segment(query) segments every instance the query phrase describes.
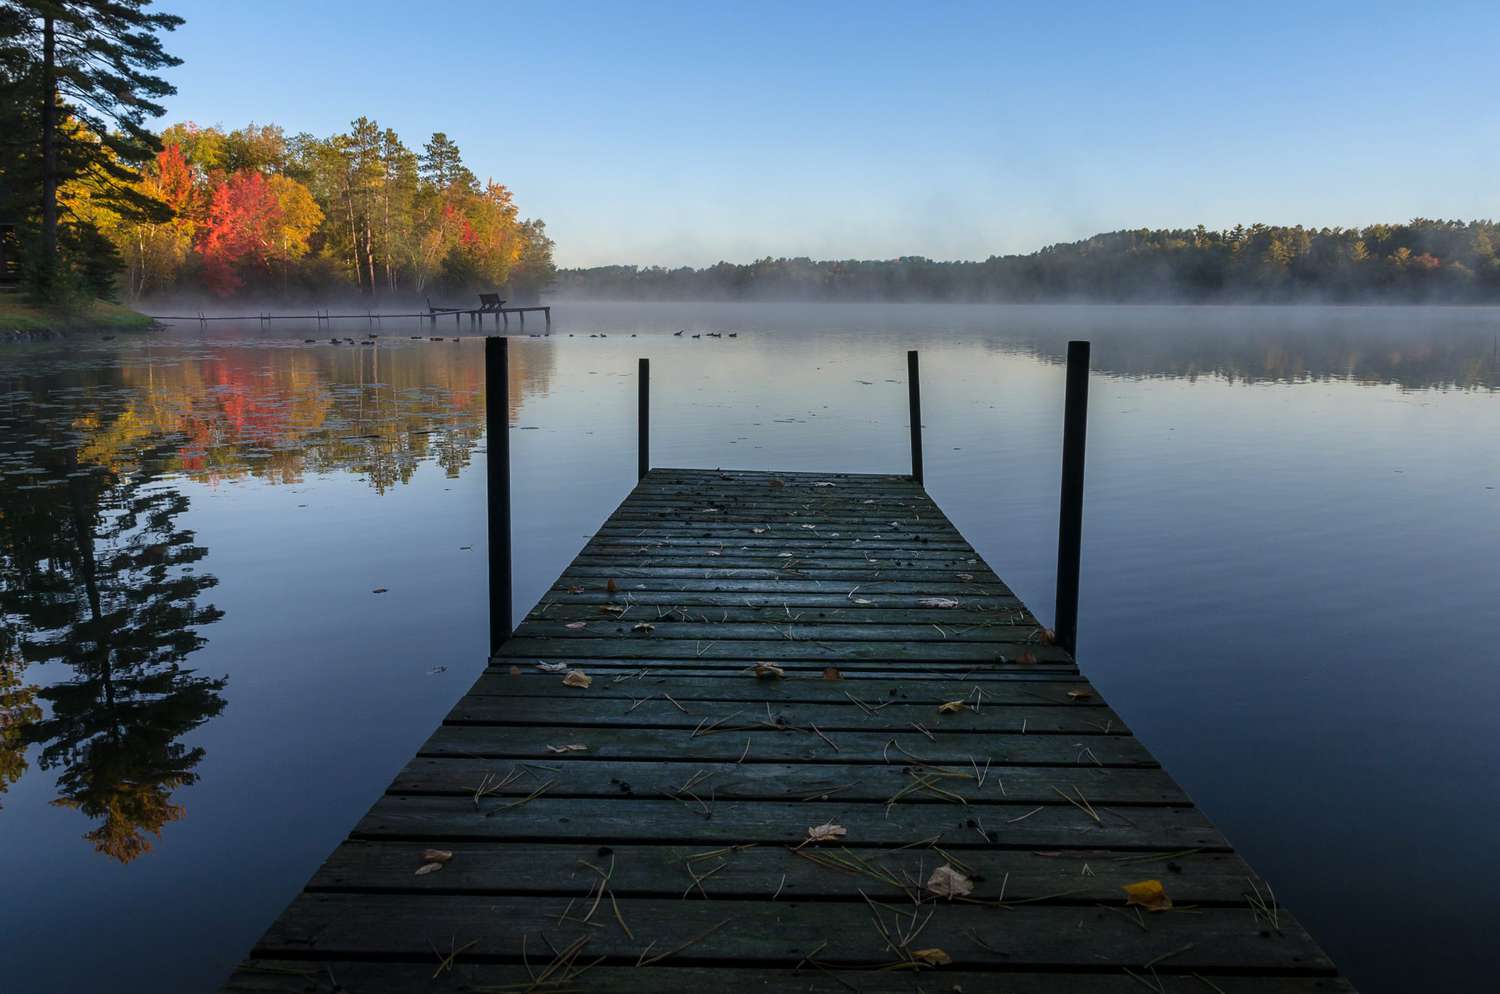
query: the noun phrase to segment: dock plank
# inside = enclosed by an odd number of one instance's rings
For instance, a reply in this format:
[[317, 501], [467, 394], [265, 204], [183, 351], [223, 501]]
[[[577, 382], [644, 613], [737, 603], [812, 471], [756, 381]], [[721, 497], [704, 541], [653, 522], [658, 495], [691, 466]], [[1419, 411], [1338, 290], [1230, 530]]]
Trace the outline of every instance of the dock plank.
[[[1015, 994], [1124, 994], [1141, 989], [1202, 989], [1234, 994], [1347, 994], [1353, 990], [1295, 919], [1256, 902], [1267, 885], [1237, 854], [917, 483], [900, 476], [654, 469], [591, 538], [437, 728], [226, 982], [225, 991], [361, 990], [836, 991], [1005, 990]], [[1175, 907], [1150, 914], [1128, 905], [1124, 886], [1159, 879]], [[928, 877], [945, 863], [973, 888], [956, 899], [934, 892]], [[914, 955], [916, 948], [941, 949], [953, 962], [937, 968]], [[432, 849], [453, 853], [436, 871], [417, 874]], [[844, 833], [818, 842], [815, 827], [836, 825]], [[566, 671], [586, 673], [587, 687], [565, 684]]]

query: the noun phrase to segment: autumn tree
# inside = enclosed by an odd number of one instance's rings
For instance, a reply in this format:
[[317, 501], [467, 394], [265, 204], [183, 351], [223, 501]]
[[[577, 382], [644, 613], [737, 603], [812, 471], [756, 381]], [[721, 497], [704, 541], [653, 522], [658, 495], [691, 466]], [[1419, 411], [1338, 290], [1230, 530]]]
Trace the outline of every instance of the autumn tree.
[[134, 195], [135, 167], [146, 163], [160, 146], [144, 122], [163, 113], [158, 100], [176, 91], [156, 73], [181, 61], [163, 51], [159, 36], [183, 23], [180, 17], [148, 11], [150, 0], [0, 0], [7, 30], [0, 45], [8, 52], [0, 61], [18, 67], [6, 87], [14, 97], [29, 94], [38, 111], [20, 121], [35, 142], [35, 159], [12, 169], [10, 179], [34, 180], [40, 238], [36, 257], [28, 266], [35, 295], [49, 301], [65, 291], [64, 249], [85, 254], [108, 242], [84, 232], [68, 244], [59, 202], [59, 188], [87, 170], [99, 184], [113, 184], [119, 207], [149, 216], [160, 210], [155, 200]]

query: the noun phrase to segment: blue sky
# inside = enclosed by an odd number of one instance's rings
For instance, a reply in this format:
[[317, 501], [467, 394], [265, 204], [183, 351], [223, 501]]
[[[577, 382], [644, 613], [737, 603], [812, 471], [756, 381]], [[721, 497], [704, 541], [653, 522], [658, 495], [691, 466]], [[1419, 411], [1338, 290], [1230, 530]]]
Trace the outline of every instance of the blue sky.
[[1500, 217], [1500, 4], [1492, 2], [1110, 3], [536, 3], [160, 0], [159, 8], [188, 18], [167, 44], [186, 63], [168, 75], [178, 88], [164, 120], [238, 126], [253, 120], [328, 135], [363, 113], [396, 130], [415, 148], [437, 129], [456, 139], [473, 171], [511, 186], [524, 214], [546, 219], [561, 264], [707, 264], [766, 256], [984, 258], [1121, 228], [1250, 222], [1352, 225], [1410, 217]]

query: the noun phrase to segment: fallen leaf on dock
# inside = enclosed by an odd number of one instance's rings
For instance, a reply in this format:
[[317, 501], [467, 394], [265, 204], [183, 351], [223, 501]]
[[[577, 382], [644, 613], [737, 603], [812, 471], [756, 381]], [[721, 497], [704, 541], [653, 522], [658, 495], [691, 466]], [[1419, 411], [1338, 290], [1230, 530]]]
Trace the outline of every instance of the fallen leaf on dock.
[[1121, 886], [1127, 895], [1127, 906], [1136, 905], [1152, 912], [1169, 910], [1174, 906], [1159, 880], [1151, 879]]
[[577, 688], [584, 689], [588, 688], [592, 682], [592, 678], [582, 671], [578, 670], [569, 670], [565, 675], [562, 681], [564, 685]]
[[950, 898], [966, 896], [972, 892], [973, 885], [970, 879], [946, 863], [936, 868], [926, 882], [926, 889], [937, 895]]
[[429, 862], [418, 868], [413, 875], [426, 875], [441, 870], [444, 865], [440, 862]]
[[765, 528], [761, 528], [757, 527], [751, 529], [752, 533], [758, 535], [763, 534], [768, 530]]
[[614, 579], [608, 579], [606, 586], [606, 591], [612, 594], [618, 592], [618, 585]]
[[913, 951], [911, 955], [916, 960], [929, 965], [940, 966], [952, 964], [953, 960], [951, 956], [942, 949], [935, 947]]
[[600, 608], [601, 613], [609, 614], [617, 616], [622, 615], [626, 609], [624, 606], [612, 604], [604, 605]]
[[809, 827], [807, 830], [809, 842], [823, 842], [847, 836], [847, 829], [832, 822], [828, 822], [821, 825]]
[[814, 488], [834, 487], [836, 483], [825, 481], [818, 481], [813, 484]]
[[516, 665], [512, 665], [510, 668], [510, 676], [518, 676], [522, 675], [522, 671], [520, 667]]
[[1040, 644], [1047, 645], [1051, 645], [1055, 643], [1055, 634], [1053, 630], [1044, 628], [1039, 630], [1037, 636], [1037, 640]]
[[423, 851], [422, 858], [426, 863], [445, 863], [449, 861], [453, 858], [453, 852], [444, 850], [432, 849]]
[[759, 679], [784, 677], [785, 673], [784, 669], [775, 664], [767, 662], [757, 662], [754, 667], [755, 676]]
[[1027, 649], [1018, 657], [1016, 661], [1021, 664], [1026, 664], [1028, 665], [1037, 663], [1037, 657]]
[[722, 552], [717, 550], [707, 550], [706, 555], [713, 557], [722, 557]]
[[545, 747], [549, 752], [560, 754], [574, 752], [582, 752], [587, 751], [587, 745], [575, 743], [574, 744], [552, 745], [550, 744]]
[[551, 663], [545, 662], [538, 662], [536, 665], [538, 669], [547, 672], [555, 673], [564, 672], [568, 670], [567, 664], [562, 662], [555, 662]]
[[843, 679], [841, 672], [835, 667], [826, 667], [822, 676], [825, 681], [837, 681]]
[[646, 622], [640, 622], [633, 626], [632, 631], [648, 634], [654, 632], [654, 624]]
[[777, 488], [784, 487], [785, 485], [784, 481], [778, 478], [774, 478], [769, 481], [768, 487]]
[[975, 578], [973, 574], [967, 573], [959, 573], [955, 576], [962, 582], [973, 582]]
[[958, 608], [959, 602], [955, 599], [943, 597], [929, 597], [918, 600], [919, 605], [923, 607], [949, 609]]
[[963, 700], [953, 700], [942, 703], [938, 708], [939, 713], [956, 713], [967, 709], [967, 703]]
[[871, 600], [863, 598], [854, 598], [853, 603], [857, 605], [870, 605], [873, 603]]
[[581, 621], [569, 623], [564, 627], [571, 630], [579, 630], [586, 627], [586, 623]]
[[1067, 696], [1071, 699], [1076, 700], [1086, 700], [1094, 698], [1094, 693], [1090, 690], [1075, 690], [1067, 692]]
[[583, 593], [585, 588], [581, 586], [571, 586], [567, 589], [569, 593], [576, 594]]

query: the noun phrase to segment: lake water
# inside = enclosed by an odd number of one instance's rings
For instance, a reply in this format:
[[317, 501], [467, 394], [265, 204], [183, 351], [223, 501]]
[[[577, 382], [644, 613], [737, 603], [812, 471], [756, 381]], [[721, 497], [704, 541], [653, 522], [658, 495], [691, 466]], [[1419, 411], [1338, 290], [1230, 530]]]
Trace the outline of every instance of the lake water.
[[[656, 465], [895, 472], [908, 468], [904, 350], [921, 349], [928, 489], [995, 568], [1044, 620], [1052, 617], [1063, 351], [1071, 336], [1094, 341], [1079, 662], [1148, 745], [1366, 993], [1487, 989], [1500, 880], [1490, 847], [1500, 810], [1494, 770], [1500, 624], [1500, 311], [1487, 309], [558, 304], [553, 335], [511, 342], [512, 449], [517, 617], [530, 606], [635, 482], [635, 359], [653, 360], [653, 454]], [[135, 338], [0, 347], [0, 985], [6, 992], [211, 989], [248, 949], [483, 668], [486, 635], [482, 344], [477, 340], [428, 342], [426, 327], [388, 322], [375, 346], [328, 345], [326, 329], [278, 327], [273, 338], [249, 322]]]

